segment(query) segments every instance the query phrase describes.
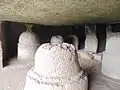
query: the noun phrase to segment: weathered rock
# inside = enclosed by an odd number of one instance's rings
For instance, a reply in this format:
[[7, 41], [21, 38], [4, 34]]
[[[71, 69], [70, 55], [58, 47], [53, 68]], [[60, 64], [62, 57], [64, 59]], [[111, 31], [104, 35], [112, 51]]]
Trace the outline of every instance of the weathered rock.
[[73, 45], [66, 43], [55, 43], [49, 44], [51, 43], [47, 43], [42, 45], [41, 45], [38, 49], [35, 55], [35, 64], [33, 68], [27, 73], [26, 82], [24, 90], [59, 90], [87, 90], [88, 88], [88, 81], [86, 73], [83, 71], [79, 65], [78, 58], [76, 51]]
[[93, 60], [94, 59], [93, 52], [89, 52], [82, 50], [78, 50], [78, 55], [79, 53], [80, 58], [84, 59]]
[[102, 71], [105, 75], [116, 79], [120, 79], [120, 68], [119, 70], [120, 66], [120, 35], [116, 36], [111, 37], [107, 42], [106, 49], [106, 50], [103, 55], [102, 66]]
[[118, 0], [30, 0], [1, 0], [0, 3], [0, 20], [14, 21], [31, 23], [35, 23], [49, 25], [54, 25], [69, 24], [73, 24], [86, 22], [95, 21], [109, 21], [120, 20], [120, 10], [119, 12], [120, 5], [120, 1]]
[[[75, 35], [69, 35], [67, 39], [68, 40], [68, 44], [69, 42], [73, 44], [76, 49], [78, 50], [78, 41], [79, 41], [77, 36]], [[80, 43], [79, 42], [79, 44], [80, 44]]]
[[61, 44], [62, 44], [64, 40], [62, 37], [63, 36], [55, 35], [57, 36], [53, 36], [51, 39], [51, 44], [56, 44], [54, 43], [58, 44], [56, 43]]
[[98, 45], [97, 40], [95, 33], [94, 31], [94, 33], [86, 34], [85, 47], [85, 51], [90, 51], [96, 53], [97, 49], [97, 43]]
[[38, 40], [38, 38], [35, 33], [26, 31], [27, 32], [23, 32], [20, 36], [19, 38], [18, 49], [18, 59], [21, 60], [34, 60], [34, 56], [36, 51], [40, 44]]

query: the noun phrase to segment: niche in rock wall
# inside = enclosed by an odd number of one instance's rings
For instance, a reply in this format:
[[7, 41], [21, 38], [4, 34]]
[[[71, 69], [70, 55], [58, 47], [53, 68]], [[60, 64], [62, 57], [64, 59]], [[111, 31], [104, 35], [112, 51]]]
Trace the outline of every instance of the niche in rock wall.
[[12, 22], [4, 22], [3, 29], [4, 27], [3, 32], [4, 32], [3, 35], [3, 42], [4, 40], [3, 49], [3, 62], [4, 66], [6, 66], [11, 58], [18, 56], [17, 55], [17, 45], [19, 36], [24, 30], [25, 32], [25, 28], [24, 24], [20, 23]]
[[117, 24], [111, 24], [111, 31], [115, 33], [116, 32], [120, 32], [120, 23], [115, 23]]
[[[63, 26], [65, 25], [61, 26], [48, 26], [36, 24], [34, 24], [32, 28], [32, 31], [37, 34], [38, 38], [39, 36], [40, 44], [42, 44], [48, 42], [49, 42], [52, 36], [59, 35], [63, 36], [63, 37], [65, 41], [65, 42], [72, 43], [77, 43], [76, 45], [76, 48], [78, 43], [78, 45], [79, 48], [77, 49], [82, 49], [84, 48], [86, 43], [85, 44], [86, 38], [86, 32], [85, 25], [71, 25]], [[26, 31], [26, 27], [25, 27], [24, 23], [11, 22], [5, 22], [4, 25], [4, 40], [5, 44], [3, 45], [4, 47], [3, 54], [4, 54], [3, 56], [4, 62], [8, 61], [10, 58], [18, 56], [17, 55], [17, 51], [18, 53], [17, 49], [18, 41], [19, 37], [22, 32]], [[106, 31], [107, 24], [94, 24], [95, 28], [94, 29], [93, 25], [87, 27], [92, 27], [91, 30], [95, 29], [94, 31], [95, 35], [94, 33], [95, 36], [94, 36], [97, 42], [96, 45], [96, 51], [97, 53], [105, 51], [106, 43], [107, 32]], [[77, 36], [77, 39], [70, 40], [68, 36], [70, 35], [74, 35]], [[90, 41], [90, 38], [88, 38], [88, 41]]]

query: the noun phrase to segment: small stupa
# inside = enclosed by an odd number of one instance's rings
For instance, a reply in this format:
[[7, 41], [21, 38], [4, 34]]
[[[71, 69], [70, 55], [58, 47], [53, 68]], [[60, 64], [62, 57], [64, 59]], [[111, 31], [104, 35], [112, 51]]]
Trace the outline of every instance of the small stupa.
[[85, 47], [85, 51], [88, 51], [96, 53], [97, 49], [97, 39], [95, 33], [95, 31], [93, 27], [89, 27], [86, 34]]
[[32, 32], [31, 27], [32, 29], [32, 25], [30, 24], [26, 24], [27, 31], [23, 32], [20, 36], [19, 38], [18, 49], [18, 60], [33, 60], [34, 58], [35, 53], [40, 44], [38, 38], [36, 34]]
[[46, 43], [41, 45], [37, 50], [35, 56], [35, 63], [33, 67], [28, 72], [26, 77], [26, 81], [25, 85], [24, 90], [88, 90], [88, 80], [87, 75], [81, 68], [78, 61], [78, 56], [75, 47], [71, 44], [66, 43], [62, 42], [62, 38], [57, 36], [57, 39], [56, 37], [52, 37], [51, 43]]
[[109, 39], [107, 42], [106, 46], [106, 50], [103, 55], [102, 66], [102, 70], [103, 74], [104, 74], [109, 77], [116, 79], [120, 79], [120, 35], [116, 35], [118, 36], [114, 36], [110, 38]]

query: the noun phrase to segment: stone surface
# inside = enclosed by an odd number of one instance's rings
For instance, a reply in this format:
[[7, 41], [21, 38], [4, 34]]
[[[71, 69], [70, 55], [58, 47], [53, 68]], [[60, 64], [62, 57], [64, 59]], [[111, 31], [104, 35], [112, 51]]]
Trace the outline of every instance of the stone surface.
[[37, 50], [36, 54], [35, 55], [35, 65], [34, 70], [38, 73], [43, 76], [50, 77], [67, 77], [65, 78], [73, 76], [80, 72], [81, 69], [78, 64], [78, 61], [74, 46], [71, 44], [64, 43], [62, 44], [52, 44], [52, 45], [49, 43], [45, 44], [44, 44], [40, 46]]
[[20, 35], [19, 39], [18, 48], [18, 59], [21, 60], [34, 60], [34, 56], [37, 49], [40, 45], [40, 44], [37, 37], [34, 33], [26, 31], [27, 32], [24, 32]]
[[26, 78], [26, 82], [24, 90], [28, 90], [32, 89], [37, 90], [75, 90], [87, 90], [88, 88], [88, 82], [87, 75], [81, 68], [79, 64], [78, 57], [78, 55], [75, 48], [72, 44], [64, 43], [46, 43], [42, 45], [38, 48], [38, 49], [35, 55], [35, 62], [34, 66], [27, 74]]
[[95, 56], [94, 57], [94, 59], [98, 60], [102, 60], [103, 56], [103, 53], [97, 54], [95, 53], [91, 55]]
[[32, 1], [26, 0], [1, 0], [0, 3], [0, 20], [15, 21], [21, 22], [36, 23], [49, 25], [53, 25], [70, 24], [74, 24], [82, 22], [99, 21], [120, 20], [120, 14], [119, 10], [120, 6], [120, 1], [118, 0], [30, 0]]
[[120, 79], [120, 68], [119, 70], [120, 66], [120, 49], [119, 51], [120, 43], [120, 35], [116, 35], [118, 36], [114, 36], [112, 37], [107, 41], [106, 50], [103, 55], [102, 66], [102, 71], [105, 75], [116, 79]]
[[80, 58], [84, 59], [93, 60], [94, 59], [93, 52], [87, 52], [82, 50], [78, 50], [78, 55], [79, 53]]
[[[78, 50], [78, 41], [79, 41], [77, 36], [75, 35], [69, 35], [67, 41], [68, 39], [68, 44], [69, 42], [73, 44], [76, 49]], [[71, 41], [73, 42], [70, 42]]]
[[55, 35], [57, 36], [52, 36], [50, 44], [51, 43], [52, 44], [57, 43], [55, 44], [59, 43], [57, 44], [62, 44], [64, 40], [62, 37], [63, 36]]
[[96, 53], [97, 49], [97, 39], [95, 33], [91, 33], [93, 34], [88, 34], [86, 35], [85, 46], [85, 51], [90, 51]]
[[120, 45], [120, 32], [119, 35], [115, 34], [117, 35], [110, 38], [109, 39], [107, 42], [106, 47], [106, 52], [110, 54], [119, 56], [120, 54], [119, 50], [120, 51], [119, 47]]

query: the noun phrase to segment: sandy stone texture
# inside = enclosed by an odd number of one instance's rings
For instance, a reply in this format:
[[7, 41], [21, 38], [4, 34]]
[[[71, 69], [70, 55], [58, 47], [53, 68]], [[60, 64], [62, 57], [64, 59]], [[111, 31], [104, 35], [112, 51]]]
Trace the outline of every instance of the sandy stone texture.
[[32, 32], [27, 31], [25, 32], [24, 32], [20, 35], [19, 39], [18, 48], [18, 59], [21, 60], [33, 60], [34, 62], [34, 56], [37, 49], [40, 45], [39, 39], [38, 38], [36, 34]]
[[118, 0], [0, 0], [0, 19], [1, 21], [5, 20], [10, 21], [24, 22], [31, 23], [36, 23], [50, 25], [54, 25], [69, 24], [73, 24], [83, 22], [97, 21], [114, 20], [120, 20], [120, 14], [119, 10], [120, 6], [120, 1]]
[[110, 37], [107, 41], [106, 47], [106, 51], [103, 53], [102, 68], [102, 72], [106, 75], [113, 78], [118, 79], [120, 79], [120, 69], [119, 71], [120, 65], [120, 48], [119, 50], [120, 42], [120, 35], [118, 35]]

